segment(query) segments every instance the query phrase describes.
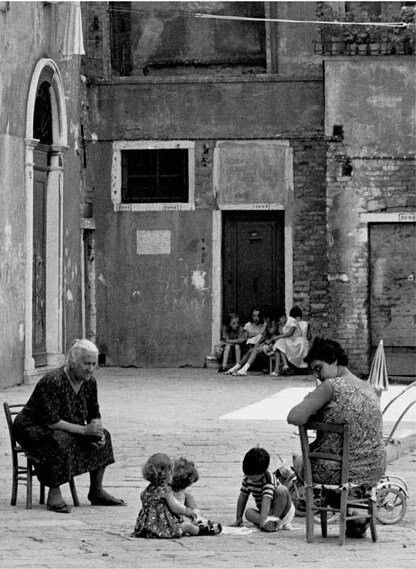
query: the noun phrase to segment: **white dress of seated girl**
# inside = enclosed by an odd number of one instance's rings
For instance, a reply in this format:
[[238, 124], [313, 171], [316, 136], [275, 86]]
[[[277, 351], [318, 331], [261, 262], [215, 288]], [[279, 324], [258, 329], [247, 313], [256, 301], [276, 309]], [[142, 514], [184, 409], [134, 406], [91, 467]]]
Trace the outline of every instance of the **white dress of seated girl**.
[[282, 333], [284, 334], [288, 333], [291, 328], [295, 326], [295, 330], [290, 337], [278, 339], [273, 346], [274, 351], [278, 350], [286, 355], [289, 362], [297, 368], [307, 368], [307, 364], [303, 360], [308, 351], [308, 342], [306, 336], [306, 329], [304, 334], [299, 322], [294, 318], [289, 316], [282, 329]]
[[248, 336], [246, 343], [248, 345], [255, 345], [261, 338], [264, 331], [266, 327], [265, 323], [260, 324], [256, 324], [250, 321], [245, 324], [244, 329]]

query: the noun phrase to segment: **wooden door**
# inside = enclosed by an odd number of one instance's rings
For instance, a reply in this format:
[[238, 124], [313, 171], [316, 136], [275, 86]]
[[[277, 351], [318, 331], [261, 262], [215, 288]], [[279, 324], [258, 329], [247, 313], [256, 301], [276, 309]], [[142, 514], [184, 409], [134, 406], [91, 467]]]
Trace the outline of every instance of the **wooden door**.
[[371, 340], [372, 356], [381, 338], [383, 341], [385, 350], [388, 374], [392, 376], [414, 376], [416, 371], [416, 227], [416, 223], [381, 223], [370, 225], [370, 308]]
[[284, 308], [284, 213], [279, 211], [271, 212], [258, 212], [244, 211], [242, 212], [224, 212], [222, 253], [223, 273], [223, 315], [233, 312], [237, 313], [244, 322], [248, 321], [252, 307], [258, 306], [265, 310], [273, 310], [277, 308]]
[[46, 244], [46, 199], [47, 181], [49, 161], [49, 147], [46, 145], [38, 145], [34, 152], [34, 172], [33, 195], [33, 293], [32, 316], [33, 320], [32, 327], [32, 349], [36, 367], [46, 365]]

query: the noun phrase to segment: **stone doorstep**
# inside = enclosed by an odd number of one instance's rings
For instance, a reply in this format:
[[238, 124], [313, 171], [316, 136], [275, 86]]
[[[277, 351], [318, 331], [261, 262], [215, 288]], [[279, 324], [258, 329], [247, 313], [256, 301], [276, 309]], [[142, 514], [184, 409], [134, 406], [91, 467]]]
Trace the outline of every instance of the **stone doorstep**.
[[408, 429], [404, 429], [397, 432], [393, 439], [388, 445], [386, 449], [387, 457], [387, 463], [390, 464], [394, 462], [399, 458], [406, 454], [410, 453], [416, 449], [416, 431]]

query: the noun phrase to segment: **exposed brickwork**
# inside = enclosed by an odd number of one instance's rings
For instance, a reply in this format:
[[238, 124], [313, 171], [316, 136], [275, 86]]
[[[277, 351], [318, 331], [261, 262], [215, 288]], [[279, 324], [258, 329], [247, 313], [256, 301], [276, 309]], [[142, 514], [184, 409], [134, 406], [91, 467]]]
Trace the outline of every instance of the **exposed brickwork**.
[[368, 225], [360, 220], [360, 214], [377, 212], [414, 211], [415, 195], [415, 161], [398, 157], [383, 157], [371, 159], [349, 158], [352, 168], [351, 176], [343, 176], [343, 168], [347, 159], [347, 154], [343, 144], [332, 142], [328, 146], [327, 176], [328, 253], [329, 297], [330, 310], [328, 315], [329, 333], [335, 339], [341, 342], [348, 352], [353, 370], [358, 373], [368, 373], [370, 359], [369, 282]]
[[310, 322], [313, 335], [326, 334], [328, 305], [327, 300], [326, 214], [326, 193], [325, 180], [326, 158], [326, 144], [317, 132], [315, 139], [299, 139], [290, 141], [293, 151], [294, 207], [293, 279], [293, 303], [301, 306]]

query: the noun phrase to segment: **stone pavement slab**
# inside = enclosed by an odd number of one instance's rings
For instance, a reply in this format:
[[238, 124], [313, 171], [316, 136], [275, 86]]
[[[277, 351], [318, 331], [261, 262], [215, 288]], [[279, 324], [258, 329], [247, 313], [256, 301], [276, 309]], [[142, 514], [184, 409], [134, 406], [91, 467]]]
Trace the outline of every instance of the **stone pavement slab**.
[[[299, 441], [293, 426], [288, 425], [282, 411], [294, 392], [311, 388], [314, 384], [307, 377], [291, 377], [280, 380], [258, 374], [241, 377], [227, 377], [208, 369], [134, 369], [104, 368], [96, 373], [104, 425], [112, 434], [117, 463], [107, 469], [105, 483], [110, 490], [127, 501], [125, 508], [91, 507], [87, 501], [88, 475], [77, 477], [76, 482], [81, 504], [68, 515], [50, 513], [37, 503], [38, 483], [34, 484], [34, 506], [31, 511], [24, 508], [25, 487], [20, 487], [17, 507], [10, 507], [11, 465], [9, 441], [5, 421], [0, 421], [0, 567], [59, 568], [161, 568], [204, 567], [221, 568], [288, 567], [380, 568], [413, 566], [416, 557], [415, 536], [415, 453], [406, 454], [388, 467], [388, 473], [403, 476], [409, 486], [410, 495], [408, 511], [403, 521], [395, 526], [378, 526], [379, 541], [374, 545], [369, 538], [362, 540], [347, 540], [344, 547], [337, 546], [337, 525], [330, 527], [330, 538], [324, 541], [316, 530], [317, 538], [315, 544], [306, 544], [303, 518], [296, 518], [297, 531], [268, 534], [257, 531], [244, 536], [224, 534], [213, 537], [183, 538], [179, 540], [144, 540], [130, 537], [140, 505], [139, 493], [147, 486], [141, 475], [141, 466], [151, 454], [162, 451], [172, 456], [184, 455], [196, 462], [201, 476], [192, 491], [207, 516], [226, 525], [232, 523], [242, 474], [241, 459], [250, 447], [260, 444], [270, 451], [273, 467], [279, 464], [278, 455], [290, 461], [292, 451], [299, 451]], [[270, 398], [275, 402], [276, 417], [258, 418], [223, 418]], [[34, 387], [32, 383], [0, 391], [0, 401], [25, 402]], [[67, 484], [63, 489], [65, 498], [70, 502], [70, 493]], [[408, 420], [403, 426], [414, 431], [415, 425]]]

